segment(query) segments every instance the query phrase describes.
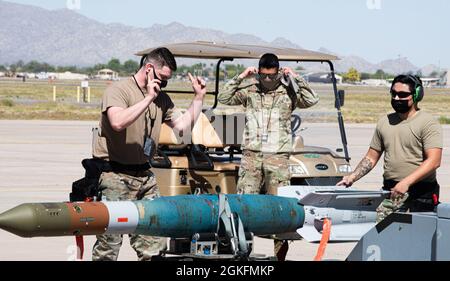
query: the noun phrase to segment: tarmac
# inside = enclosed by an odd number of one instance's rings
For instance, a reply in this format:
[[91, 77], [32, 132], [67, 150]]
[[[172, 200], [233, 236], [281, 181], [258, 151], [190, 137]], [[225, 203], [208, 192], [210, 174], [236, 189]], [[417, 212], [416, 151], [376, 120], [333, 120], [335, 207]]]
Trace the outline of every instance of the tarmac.
[[[72, 182], [84, 176], [81, 160], [91, 156], [91, 130], [98, 122], [72, 121], [32, 121], [0, 120], [0, 213], [22, 203], [31, 202], [49, 202], [68, 201]], [[76, 259], [75, 237], [21, 238], [0, 229], [0, 260], [54, 260], [63, 261]], [[346, 128], [352, 167], [354, 168], [367, 151], [375, 126], [374, 124], [347, 124]], [[307, 128], [302, 133], [306, 145], [323, 146], [334, 148], [342, 148], [337, 124], [329, 123], [325, 124], [303, 124], [302, 127]], [[450, 202], [450, 150], [450, 126], [444, 124], [444, 152], [441, 166], [438, 171], [438, 180], [441, 186], [441, 202]], [[304, 241], [291, 242], [287, 260], [312, 261], [317, 251], [319, 244], [310, 244]], [[357, 243], [331, 243], [327, 246], [324, 260], [344, 260]], [[380, 189], [382, 182], [382, 160], [372, 172], [355, 184], [358, 189], [375, 190]], [[273, 241], [256, 237], [254, 250], [255, 254], [273, 255]], [[136, 260], [136, 256], [129, 244], [128, 238], [125, 237], [118, 260]], [[95, 242], [95, 237], [85, 237], [85, 253], [84, 260], [91, 260], [91, 248]]]

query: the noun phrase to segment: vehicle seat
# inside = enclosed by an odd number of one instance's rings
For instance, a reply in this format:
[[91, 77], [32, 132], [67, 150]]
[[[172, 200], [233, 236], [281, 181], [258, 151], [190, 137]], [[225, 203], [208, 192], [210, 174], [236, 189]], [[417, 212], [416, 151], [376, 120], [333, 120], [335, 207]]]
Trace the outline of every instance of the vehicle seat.
[[192, 132], [192, 144], [202, 145], [208, 148], [221, 148], [225, 147], [225, 146], [222, 140], [219, 136], [206, 115], [204, 113], [200, 113], [200, 115], [198, 119], [194, 125]]
[[[208, 148], [224, 148], [228, 146], [240, 147], [244, 129], [245, 118], [245, 114], [239, 114], [221, 115], [200, 113], [199, 117], [193, 127], [191, 137], [192, 144], [202, 145]], [[159, 145], [172, 145], [189, 144], [186, 140], [176, 134], [173, 129], [164, 123], [162, 123], [159, 141]], [[210, 120], [214, 120], [213, 124]], [[226, 140], [224, 140], [224, 136], [226, 136]]]
[[160, 134], [159, 139], [159, 145], [175, 145], [182, 144], [182, 139], [177, 137], [175, 133], [171, 127], [164, 123], [161, 126]]

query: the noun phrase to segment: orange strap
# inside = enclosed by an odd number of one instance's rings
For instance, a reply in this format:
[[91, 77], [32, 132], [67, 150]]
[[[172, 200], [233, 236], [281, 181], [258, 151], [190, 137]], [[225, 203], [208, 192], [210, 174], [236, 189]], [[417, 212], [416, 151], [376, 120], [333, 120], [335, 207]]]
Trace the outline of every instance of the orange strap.
[[78, 260], [82, 260], [83, 259], [84, 249], [84, 240], [82, 235], [78, 236], [75, 236], [77, 248], [77, 258]]
[[[84, 239], [82, 235], [77, 235], [79, 236], [75, 236], [76, 243], [77, 249], [77, 258], [78, 260], [82, 260], [83, 259], [84, 251]], [[93, 198], [91, 197], [87, 197], [85, 200], [85, 202], [92, 202], [93, 200]]]
[[314, 259], [314, 261], [321, 261], [325, 252], [326, 247], [328, 243], [330, 237], [331, 227], [331, 220], [327, 218], [325, 218], [323, 222], [322, 238], [321, 239], [317, 253]]

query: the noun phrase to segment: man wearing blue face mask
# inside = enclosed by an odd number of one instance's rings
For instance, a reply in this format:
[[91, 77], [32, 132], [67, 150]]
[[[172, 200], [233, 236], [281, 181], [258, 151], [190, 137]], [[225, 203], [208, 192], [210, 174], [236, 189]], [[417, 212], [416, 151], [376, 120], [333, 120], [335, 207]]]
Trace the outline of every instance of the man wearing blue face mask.
[[[246, 119], [244, 135], [242, 146], [243, 154], [239, 171], [239, 179], [237, 185], [238, 194], [277, 194], [277, 188], [283, 186], [290, 185], [290, 176], [288, 168], [288, 161], [292, 146], [291, 113], [297, 108], [306, 108], [318, 103], [319, 97], [302, 78], [288, 67], [280, 69], [278, 57], [270, 52], [262, 56], [259, 62], [259, 67], [248, 67], [245, 71], [228, 82], [218, 96], [219, 102], [228, 105], [242, 105], [245, 110]], [[279, 240], [275, 240], [274, 250], [278, 260], [284, 260], [288, 250], [288, 242]], [[250, 84], [240, 85], [244, 80], [253, 77], [257, 80]]]
[[439, 167], [441, 162], [443, 143], [442, 129], [439, 123], [429, 114], [418, 108], [418, 104], [424, 96], [424, 90], [420, 78], [410, 75], [399, 75], [393, 80], [391, 88], [391, 105], [395, 112], [388, 115], [379, 121], [368, 152], [352, 174], [346, 177], [337, 184], [349, 186], [372, 170], [384, 152], [384, 176], [383, 189], [391, 192], [390, 198], [383, 201], [377, 210], [377, 221], [380, 221], [393, 212], [398, 211], [425, 212], [434, 210], [439, 201], [439, 185], [436, 179], [436, 171]]

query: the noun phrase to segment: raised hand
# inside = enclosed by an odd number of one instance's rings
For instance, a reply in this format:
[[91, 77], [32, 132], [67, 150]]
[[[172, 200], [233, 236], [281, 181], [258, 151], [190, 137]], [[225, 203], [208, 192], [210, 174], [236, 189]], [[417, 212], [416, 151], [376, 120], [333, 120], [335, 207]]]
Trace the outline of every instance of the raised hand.
[[199, 95], [203, 97], [206, 95], [206, 83], [204, 79], [198, 76], [192, 76], [191, 73], [188, 73], [189, 78], [191, 82], [193, 89], [196, 95]]
[[250, 77], [254, 75], [258, 72], [258, 69], [255, 67], [249, 67], [241, 73], [239, 76], [241, 79], [245, 79]]
[[148, 72], [147, 75], [147, 83], [146, 87], [147, 89], [147, 93], [152, 96], [157, 97], [161, 89], [160, 88], [161, 81], [153, 77], [153, 73], [152, 72]]
[[295, 77], [299, 76], [298, 75], [298, 74], [294, 72], [291, 68], [287, 67], [283, 67], [281, 70], [283, 74], [284, 75], [286, 76], [290, 74], [294, 76]]

